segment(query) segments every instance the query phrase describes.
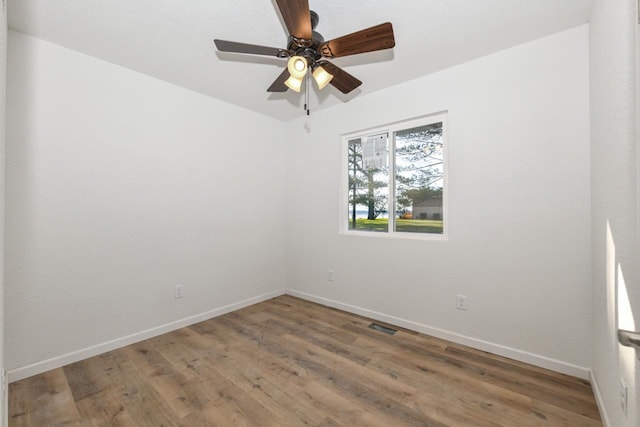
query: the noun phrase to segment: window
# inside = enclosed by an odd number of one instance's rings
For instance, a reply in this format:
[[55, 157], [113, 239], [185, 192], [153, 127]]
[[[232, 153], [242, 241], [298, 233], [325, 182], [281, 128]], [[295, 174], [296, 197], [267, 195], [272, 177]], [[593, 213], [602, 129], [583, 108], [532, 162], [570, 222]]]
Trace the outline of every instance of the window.
[[446, 235], [446, 113], [441, 113], [349, 135], [343, 138], [343, 154], [346, 161], [344, 171], [341, 228], [346, 234], [376, 234], [430, 237]]

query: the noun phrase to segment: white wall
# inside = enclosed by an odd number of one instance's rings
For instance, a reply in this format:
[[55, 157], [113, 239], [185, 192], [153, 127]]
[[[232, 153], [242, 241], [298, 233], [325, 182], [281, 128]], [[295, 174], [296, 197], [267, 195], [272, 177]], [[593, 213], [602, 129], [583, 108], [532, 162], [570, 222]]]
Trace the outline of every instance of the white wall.
[[[640, 426], [639, 399], [640, 374], [637, 370], [636, 358], [633, 349], [619, 346], [615, 335], [618, 328], [640, 330], [640, 270], [638, 244], [636, 189], [637, 183], [637, 151], [635, 101], [637, 72], [635, 66], [636, 0], [609, 1], [595, 0], [590, 33], [592, 178], [592, 202], [594, 335], [592, 367], [604, 406], [602, 411], [609, 418], [610, 426]], [[619, 378], [628, 385], [629, 411], [627, 417], [622, 411], [619, 398]]]
[[[285, 286], [284, 249], [284, 124], [271, 119], [19, 33], [9, 32], [7, 187], [6, 363], [9, 369], [26, 368], [15, 374], [14, 379], [61, 362], [57, 360], [34, 367], [29, 365], [61, 356], [281, 289]], [[184, 299], [174, 299], [174, 285], [184, 284]]]
[[[4, 265], [4, 255], [5, 233], [4, 229], [5, 207], [5, 155], [6, 133], [6, 78], [7, 72], [6, 68], [7, 56], [7, 28], [6, 5], [3, 0], [0, 16], [0, 372], [3, 377], [5, 373], [4, 346], [4, 278], [5, 274]], [[8, 403], [6, 385], [3, 380], [0, 389], [0, 425], [4, 426], [8, 424], [7, 403]]]
[[[366, 96], [326, 111], [320, 111], [289, 124], [287, 163], [287, 254], [289, 287], [324, 302], [380, 317], [391, 316], [411, 322], [413, 327], [584, 377], [589, 371], [591, 342], [588, 47], [588, 26], [582, 26]], [[338, 235], [339, 180], [341, 175], [340, 134], [444, 110], [449, 111], [449, 240], [444, 242], [369, 238]], [[455, 310], [456, 293], [467, 295], [468, 312]], [[327, 282], [327, 270], [333, 269], [335, 281]]]

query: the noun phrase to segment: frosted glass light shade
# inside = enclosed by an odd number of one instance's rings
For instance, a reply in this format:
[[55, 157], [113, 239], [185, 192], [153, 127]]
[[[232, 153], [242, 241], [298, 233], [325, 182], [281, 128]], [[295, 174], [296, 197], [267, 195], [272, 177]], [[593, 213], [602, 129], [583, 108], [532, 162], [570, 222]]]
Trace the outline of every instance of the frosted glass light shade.
[[301, 88], [302, 80], [302, 78], [297, 78], [293, 76], [290, 76], [284, 83], [287, 87], [295, 91], [296, 92], [300, 92]]
[[306, 58], [299, 56], [292, 56], [288, 62], [288, 70], [291, 76], [297, 79], [302, 79], [305, 75], [307, 71], [308, 64]]
[[326, 71], [322, 66], [318, 66], [312, 73], [314, 79], [318, 85], [319, 89], [323, 89], [330, 82], [334, 76]]

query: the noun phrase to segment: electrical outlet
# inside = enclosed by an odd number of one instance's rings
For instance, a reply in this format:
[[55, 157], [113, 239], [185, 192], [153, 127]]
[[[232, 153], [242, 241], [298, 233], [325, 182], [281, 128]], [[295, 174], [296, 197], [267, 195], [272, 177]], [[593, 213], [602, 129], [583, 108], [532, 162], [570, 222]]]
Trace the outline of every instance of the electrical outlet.
[[467, 309], [466, 296], [464, 295], [458, 294], [456, 298], [456, 309], [466, 311]]
[[621, 378], [620, 381], [620, 403], [622, 411], [625, 416], [627, 415], [627, 402], [628, 404], [627, 397], [627, 387], [623, 380]]
[[176, 285], [175, 290], [175, 294], [174, 296], [176, 299], [184, 297], [183, 296], [183, 285]]
[[334, 274], [333, 270], [329, 270], [328, 272], [327, 279], [328, 281], [333, 282], [334, 280]]

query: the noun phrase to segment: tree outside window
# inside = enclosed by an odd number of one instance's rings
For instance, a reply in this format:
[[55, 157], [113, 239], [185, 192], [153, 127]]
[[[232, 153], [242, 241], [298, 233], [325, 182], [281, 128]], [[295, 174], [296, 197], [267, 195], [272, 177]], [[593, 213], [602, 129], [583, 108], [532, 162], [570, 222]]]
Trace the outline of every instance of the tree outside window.
[[348, 195], [348, 230], [360, 231], [441, 234], [444, 230], [445, 212], [444, 193], [445, 187], [445, 122], [443, 115], [423, 119], [416, 127], [400, 124], [393, 126], [385, 135], [389, 136], [385, 150], [388, 157], [387, 166], [373, 167], [367, 160], [367, 156], [372, 154], [365, 150], [365, 142], [369, 133], [347, 139]]

